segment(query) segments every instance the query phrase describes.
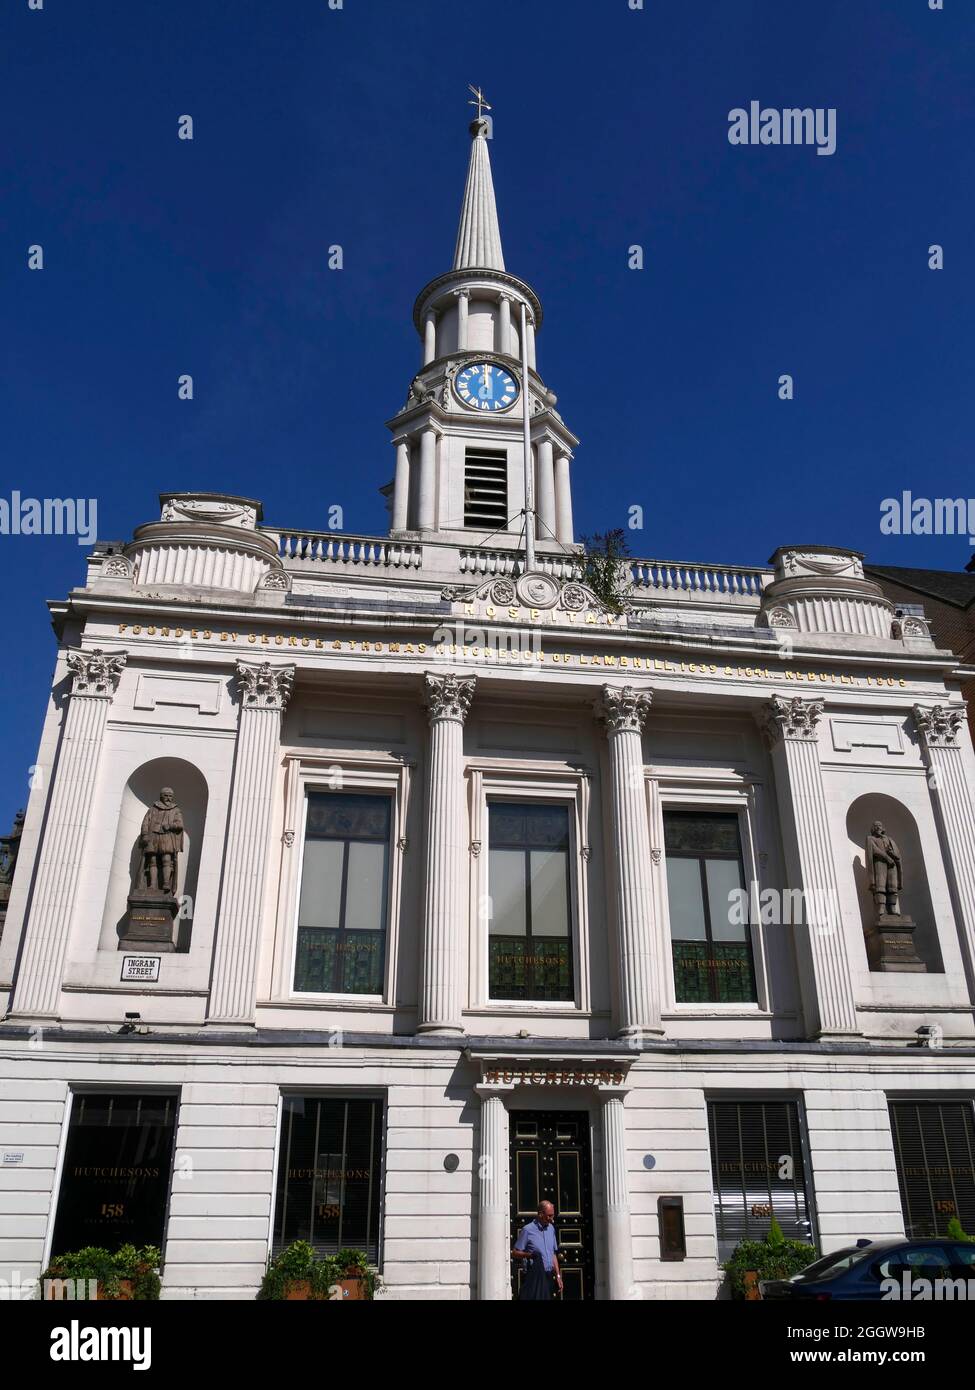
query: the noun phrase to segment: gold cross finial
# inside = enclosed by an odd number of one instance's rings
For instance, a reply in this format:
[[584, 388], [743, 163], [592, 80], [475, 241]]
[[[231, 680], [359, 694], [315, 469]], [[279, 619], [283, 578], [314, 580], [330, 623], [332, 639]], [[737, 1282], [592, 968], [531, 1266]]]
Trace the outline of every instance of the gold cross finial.
[[475, 87], [469, 84], [469, 90], [474, 94], [475, 100], [469, 100], [468, 104], [477, 106], [477, 118], [481, 120], [484, 110], [490, 111], [492, 109], [491, 105], [487, 103], [483, 93], [479, 86]]

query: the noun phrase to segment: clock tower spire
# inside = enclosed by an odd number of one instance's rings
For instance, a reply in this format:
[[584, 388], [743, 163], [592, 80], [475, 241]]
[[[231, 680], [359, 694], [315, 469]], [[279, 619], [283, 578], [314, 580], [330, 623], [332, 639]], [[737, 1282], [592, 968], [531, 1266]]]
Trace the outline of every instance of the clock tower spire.
[[[404, 406], [388, 423], [396, 450], [395, 480], [384, 491], [391, 499], [391, 536], [420, 535], [466, 545], [489, 544], [500, 549], [525, 550], [533, 529], [540, 550], [558, 550], [573, 543], [570, 463], [577, 441], [555, 408], [556, 398], [538, 375], [535, 340], [543, 318], [541, 304], [531, 286], [505, 269], [489, 151], [494, 126], [482, 91], [472, 87], [478, 114], [470, 124], [471, 148], [452, 268], [426, 285], [415, 302], [413, 319], [421, 344], [421, 365]], [[532, 489], [526, 489], [525, 435], [530, 439]]]

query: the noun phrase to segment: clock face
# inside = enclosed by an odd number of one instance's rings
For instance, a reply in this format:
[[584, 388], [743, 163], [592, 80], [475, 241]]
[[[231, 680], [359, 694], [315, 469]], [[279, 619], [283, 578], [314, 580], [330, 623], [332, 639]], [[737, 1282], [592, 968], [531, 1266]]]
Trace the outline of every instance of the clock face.
[[470, 409], [485, 412], [495, 412], [508, 409], [518, 397], [519, 387], [509, 372], [503, 368], [491, 363], [477, 363], [466, 367], [456, 375], [454, 386], [457, 396]]

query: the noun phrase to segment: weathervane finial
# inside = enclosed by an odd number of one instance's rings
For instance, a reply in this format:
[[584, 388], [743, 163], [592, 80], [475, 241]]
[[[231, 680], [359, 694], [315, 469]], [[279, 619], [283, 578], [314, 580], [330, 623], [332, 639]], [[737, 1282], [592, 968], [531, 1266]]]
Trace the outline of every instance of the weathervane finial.
[[493, 108], [486, 100], [480, 87], [475, 87], [469, 84], [469, 89], [473, 94], [476, 100], [469, 100], [467, 104], [477, 106], [477, 116], [478, 120], [482, 119], [484, 109], [490, 112]]

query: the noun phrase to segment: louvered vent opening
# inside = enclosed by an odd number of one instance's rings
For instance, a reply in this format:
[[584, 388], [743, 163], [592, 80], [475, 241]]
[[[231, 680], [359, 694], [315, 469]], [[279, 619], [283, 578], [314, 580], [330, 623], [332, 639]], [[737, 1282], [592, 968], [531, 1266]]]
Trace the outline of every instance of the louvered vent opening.
[[504, 527], [508, 521], [507, 502], [507, 457], [505, 451], [467, 449], [465, 461], [464, 527], [488, 531], [493, 531]]

